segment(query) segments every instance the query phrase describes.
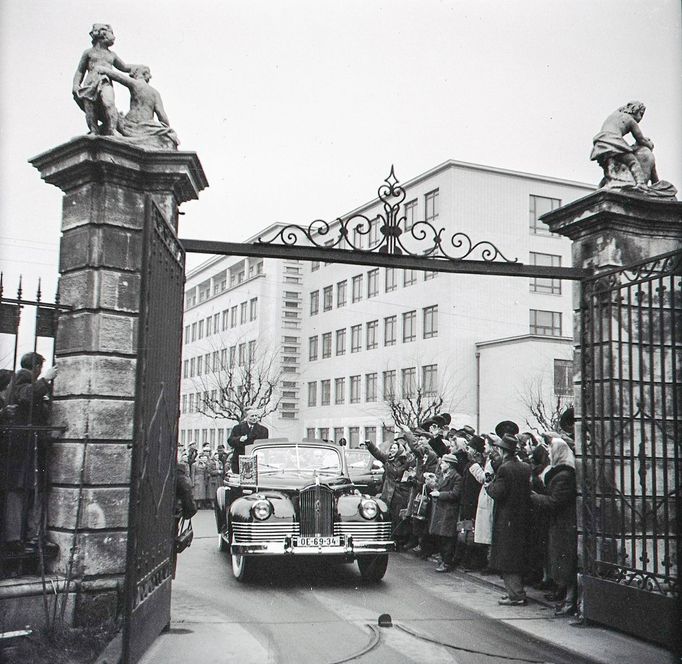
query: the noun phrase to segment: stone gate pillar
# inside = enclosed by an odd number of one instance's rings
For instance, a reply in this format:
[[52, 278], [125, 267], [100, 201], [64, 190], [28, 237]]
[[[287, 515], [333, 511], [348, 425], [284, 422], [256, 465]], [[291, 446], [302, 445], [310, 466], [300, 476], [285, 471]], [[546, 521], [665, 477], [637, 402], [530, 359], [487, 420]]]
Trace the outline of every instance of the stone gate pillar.
[[593, 274], [574, 287], [575, 388], [577, 467], [579, 483], [578, 515], [583, 575], [583, 611], [585, 617], [669, 646], [680, 627], [675, 624], [678, 534], [675, 523], [675, 497], [680, 488], [677, 447], [682, 433], [679, 402], [682, 354], [682, 203], [613, 190], [600, 190], [541, 217], [551, 231], [571, 238], [573, 266], [591, 270]]
[[[104, 137], [83, 135], [29, 160], [45, 181], [64, 191], [60, 253], [60, 290], [62, 302], [74, 308], [60, 318], [55, 350], [59, 372], [56, 382], [52, 422], [68, 426], [65, 436], [53, 443], [50, 467], [52, 485], [48, 511], [48, 537], [60, 547], [52, 572], [70, 576], [77, 590], [76, 621], [100, 622], [120, 611], [124, 584], [134, 422], [143, 249], [144, 225], [150, 223], [149, 207], [151, 199], [170, 227], [177, 231], [179, 205], [194, 198], [208, 185], [197, 155], [192, 152], [152, 152]], [[168, 363], [180, 363], [180, 357], [168, 357]]]

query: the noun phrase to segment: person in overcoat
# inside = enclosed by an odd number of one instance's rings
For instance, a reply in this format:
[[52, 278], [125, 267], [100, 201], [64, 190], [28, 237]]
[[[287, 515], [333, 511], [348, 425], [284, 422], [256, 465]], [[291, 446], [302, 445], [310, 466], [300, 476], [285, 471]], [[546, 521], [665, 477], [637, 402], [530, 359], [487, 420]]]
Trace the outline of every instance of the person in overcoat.
[[234, 473], [239, 473], [239, 457], [245, 453], [245, 447], [251, 444], [256, 440], [269, 438], [269, 432], [267, 428], [259, 423], [261, 413], [256, 409], [251, 409], [246, 411], [246, 419], [233, 427], [227, 441], [229, 446], [233, 449], [231, 461], [231, 471]]
[[566, 590], [565, 601], [554, 611], [558, 615], [572, 615], [576, 611], [577, 591], [577, 540], [576, 501], [577, 493], [575, 467], [575, 458], [567, 443], [557, 435], [551, 438], [549, 451], [551, 467], [544, 477], [547, 492], [543, 494], [532, 492], [531, 497], [533, 505], [538, 509], [549, 514], [548, 555], [550, 575], [559, 588]]
[[442, 561], [435, 570], [438, 572], [450, 572], [453, 567], [454, 552], [457, 533], [457, 525], [462, 485], [462, 478], [456, 468], [460, 460], [453, 454], [445, 454], [441, 459], [441, 468], [437, 478], [435, 488], [429, 493], [432, 500], [431, 514], [429, 525], [429, 534], [437, 538]]
[[401, 524], [400, 511], [406, 507], [410, 487], [401, 486], [403, 477], [408, 470], [412, 460], [400, 443], [395, 441], [391, 444], [387, 453], [382, 451], [371, 440], [366, 440], [365, 445], [369, 453], [384, 464], [384, 476], [381, 495], [381, 499], [385, 502], [389, 509], [391, 516], [393, 534], [399, 533]]
[[[498, 603], [502, 605], [522, 606], [527, 604], [522, 575], [526, 567], [526, 551], [529, 537], [531, 504], [530, 499], [530, 466], [520, 461], [516, 455], [517, 438], [513, 435], [505, 433], [502, 438], [495, 441], [495, 449], [501, 453], [500, 463], [496, 470], [495, 476], [486, 488], [487, 494], [495, 500], [494, 510], [493, 533], [490, 560], [490, 566], [501, 573], [507, 593]], [[497, 465], [493, 460], [493, 468]]]

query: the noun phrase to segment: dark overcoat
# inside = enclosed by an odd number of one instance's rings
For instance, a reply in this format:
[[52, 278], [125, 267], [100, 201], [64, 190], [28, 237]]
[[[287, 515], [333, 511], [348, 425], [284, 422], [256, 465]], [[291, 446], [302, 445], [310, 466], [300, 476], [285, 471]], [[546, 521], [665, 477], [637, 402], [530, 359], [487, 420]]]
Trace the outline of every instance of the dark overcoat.
[[407, 455], [403, 454], [393, 458], [381, 450], [372, 441], [366, 441], [367, 448], [370, 453], [384, 464], [384, 476], [381, 497], [384, 502], [390, 507], [394, 496], [399, 499], [403, 508], [402, 502], [406, 503], [408, 498], [409, 490], [408, 485], [404, 488], [400, 486], [404, 473], [409, 468], [411, 460]]
[[[232, 429], [227, 441], [229, 446], [234, 450], [231, 461], [231, 470], [235, 473], [239, 473], [239, 457], [245, 453], [245, 447], [254, 443], [255, 440], [266, 439], [270, 436], [267, 428], [259, 423], [251, 425], [244, 421], [238, 424]], [[246, 435], [247, 438], [243, 443], [240, 439], [242, 435]]]
[[525, 570], [527, 549], [529, 537], [531, 504], [530, 499], [530, 466], [513, 457], [503, 462], [499, 468], [494, 479], [486, 488], [487, 493], [494, 499], [493, 530], [490, 560], [490, 567], [502, 573], [521, 573]]
[[550, 577], [560, 586], [566, 586], [575, 582], [577, 567], [576, 478], [575, 471], [571, 466], [561, 465], [549, 470], [545, 476], [546, 494], [533, 494], [531, 498], [534, 506], [549, 515], [548, 556]]
[[462, 477], [454, 468], [450, 468], [446, 474], [438, 477], [435, 489], [439, 491], [439, 496], [431, 499], [431, 512], [429, 524], [429, 534], [445, 537], [455, 537], [457, 530], [457, 525], [462, 484]]

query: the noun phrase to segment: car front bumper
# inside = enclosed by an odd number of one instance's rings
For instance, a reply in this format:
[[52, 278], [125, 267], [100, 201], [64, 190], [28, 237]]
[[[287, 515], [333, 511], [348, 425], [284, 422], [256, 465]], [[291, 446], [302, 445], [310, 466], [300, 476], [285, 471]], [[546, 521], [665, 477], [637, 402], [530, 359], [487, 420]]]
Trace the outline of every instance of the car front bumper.
[[244, 542], [231, 542], [231, 551], [236, 554], [245, 555], [290, 555], [341, 556], [352, 558], [358, 555], [380, 554], [389, 553], [395, 550], [395, 543], [391, 540], [378, 540], [356, 539], [351, 536], [346, 536], [340, 546], [300, 546], [295, 543], [295, 538], [286, 536], [283, 540], [274, 541]]

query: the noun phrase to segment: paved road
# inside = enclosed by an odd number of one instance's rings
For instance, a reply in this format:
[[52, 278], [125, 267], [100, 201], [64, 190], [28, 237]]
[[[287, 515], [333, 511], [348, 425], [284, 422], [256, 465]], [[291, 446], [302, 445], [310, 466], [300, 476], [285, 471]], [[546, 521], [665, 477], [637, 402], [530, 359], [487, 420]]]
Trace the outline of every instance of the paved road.
[[[535, 604], [527, 607], [497, 607], [499, 591], [461, 574], [435, 574], [433, 564], [420, 561], [410, 554], [392, 554], [385, 580], [377, 585], [363, 585], [356, 565], [330, 565], [321, 560], [291, 560], [271, 562], [250, 584], [240, 584], [232, 576], [229, 556], [218, 551], [212, 512], [202, 511], [194, 518], [195, 538], [192, 547], [180, 556], [173, 592], [172, 630], [158, 639], [144, 659], [144, 664], [171, 664], [184, 662], [258, 664], [329, 664], [350, 661], [365, 664], [420, 662], [431, 664], [491, 664], [521, 662], [548, 662], [578, 664], [584, 661], [518, 632], [509, 625], [516, 621], [545, 620], [550, 610]], [[393, 628], [376, 628], [379, 614], [390, 613], [394, 624]]]

